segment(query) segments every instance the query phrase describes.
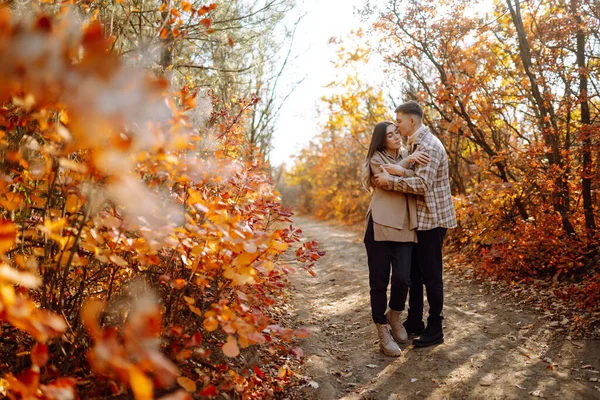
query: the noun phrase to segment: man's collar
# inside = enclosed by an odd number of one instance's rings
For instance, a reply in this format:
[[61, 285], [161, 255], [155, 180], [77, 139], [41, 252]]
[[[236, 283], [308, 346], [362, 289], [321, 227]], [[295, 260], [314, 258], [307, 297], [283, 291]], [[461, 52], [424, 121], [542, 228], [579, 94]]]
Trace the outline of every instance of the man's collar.
[[408, 139], [408, 144], [411, 145], [418, 142], [421, 137], [428, 131], [428, 129], [426, 125], [421, 125]]

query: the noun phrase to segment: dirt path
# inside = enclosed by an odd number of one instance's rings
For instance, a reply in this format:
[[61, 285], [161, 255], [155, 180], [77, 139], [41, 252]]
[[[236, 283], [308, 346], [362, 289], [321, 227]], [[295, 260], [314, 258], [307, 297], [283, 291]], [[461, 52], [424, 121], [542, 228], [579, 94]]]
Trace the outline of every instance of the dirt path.
[[552, 334], [555, 328], [542, 313], [537, 314], [519, 307], [517, 300], [492, 294], [482, 286], [449, 272], [445, 273], [445, 344], [427, 349], [415, 349], [409, 344], [401, 346], [404, 354], [398, 358], [388, 358], [379, 353], [376, 332], [370, 317], [366, 256], [359, 232], [327, 223], [296, 216], [294, 224], [303, 230], [307, 238], [316, 239], [327, 253], [318, 264], [315, 278], [300, 270], [292, 276], [299, 325], [308, 326], [313, 334], [302, 344], [305, 354], [305, 374], [314, 381], [301, 389], [300, 397], [306, 399], [487, 399], [515, 399], [539, 397], [561, 399], [600, 399], [600, 345], [598, 341], [569, 340]]

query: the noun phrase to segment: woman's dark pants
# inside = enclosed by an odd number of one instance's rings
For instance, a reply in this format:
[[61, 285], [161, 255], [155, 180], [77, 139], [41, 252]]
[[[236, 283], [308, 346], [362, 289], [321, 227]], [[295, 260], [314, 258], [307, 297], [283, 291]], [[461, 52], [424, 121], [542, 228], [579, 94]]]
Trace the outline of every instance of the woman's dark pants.
[[408, 242], [374, 241], [373, 218], [369, 218], [368, 224], [364, 239], [368, 258], [371, 308], [374, 322], [380, 324], [386, 324], [387, 320], [385, 316], [387, 305], [387, 288], [390, 281], [390, 269], [391, 271], [391, 288], [389, 306], [392, 310], [403, 312], [410, 284], [411, 256], [414, 243]]

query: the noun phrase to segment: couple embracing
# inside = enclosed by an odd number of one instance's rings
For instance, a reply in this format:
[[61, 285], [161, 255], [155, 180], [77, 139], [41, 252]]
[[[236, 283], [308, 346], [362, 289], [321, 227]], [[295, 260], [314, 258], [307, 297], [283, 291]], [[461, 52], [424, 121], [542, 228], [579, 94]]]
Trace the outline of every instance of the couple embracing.
[[[420, 336], [412, 341], [415, 347], [425, 347], [442, 343], [444, 339], [442, 326], [443, 288], [442, 244], [447, 229], [456, 227], [456, 220], [450, 187], [447, 154], [441, 142], [423, 123], [423, 109], [417, 102], [409, 101], [396, 107], [396, 123], [382, 122], [375, 126], [361, 177], [363, 186], [374, 189], [370, 205], [366, 215], [366, 226], [364, 238], [368, 259], [370, 294], [372, 317], [376, 325], [381, 349], [387, 356], [399, 356], [401, 352], [398, 343], [407, 343], [409, 336]], [[426, 327], [423, 318], [423, 286], [425, 286], [429, 308], [429, 314]], [[408, 313], [404, 322], [402, 316], [408, 296]], [[387, 288], [392, 274], [389, 304], [387, 300]]]

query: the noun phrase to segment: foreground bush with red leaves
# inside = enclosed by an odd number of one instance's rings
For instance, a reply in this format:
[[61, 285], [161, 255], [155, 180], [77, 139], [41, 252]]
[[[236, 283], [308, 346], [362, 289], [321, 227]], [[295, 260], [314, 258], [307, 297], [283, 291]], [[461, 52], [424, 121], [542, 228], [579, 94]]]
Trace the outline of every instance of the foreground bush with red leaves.
[[[306, 336], [306, 330], [280, 327], [274, 319], [273, 306], [280, 303], [288, 271], [278, 258], [302, 233], [289, 225], [291, 212], [282, 208], [261, 159], [248, 159], [249, 150], [244, 138], [244, 113], [257, 99], [241, 100], [235, 110], [228, 110], [213, 96], [201, 100], [187, 89], [169, 93], [167, 81], [127, 67], [107, 50], [110, 44], [97, 23], [76, 27], [68, 17], [41, 16], [19, 23], [7, 8], [0, 8], [0, 166], [0, 251], [3, 259], [0, 268], [0, 392], [10, 398], [47, 399], [97, 398], [133, 394], [136, 399], [209, 397], [224, 393], [249, 398], [272, 397], [290, 381], [289, 361], [301, 356], [293, 341]], [[315, 246], [305, 247], [297, 254], [308, 270], [321, 253]]]

